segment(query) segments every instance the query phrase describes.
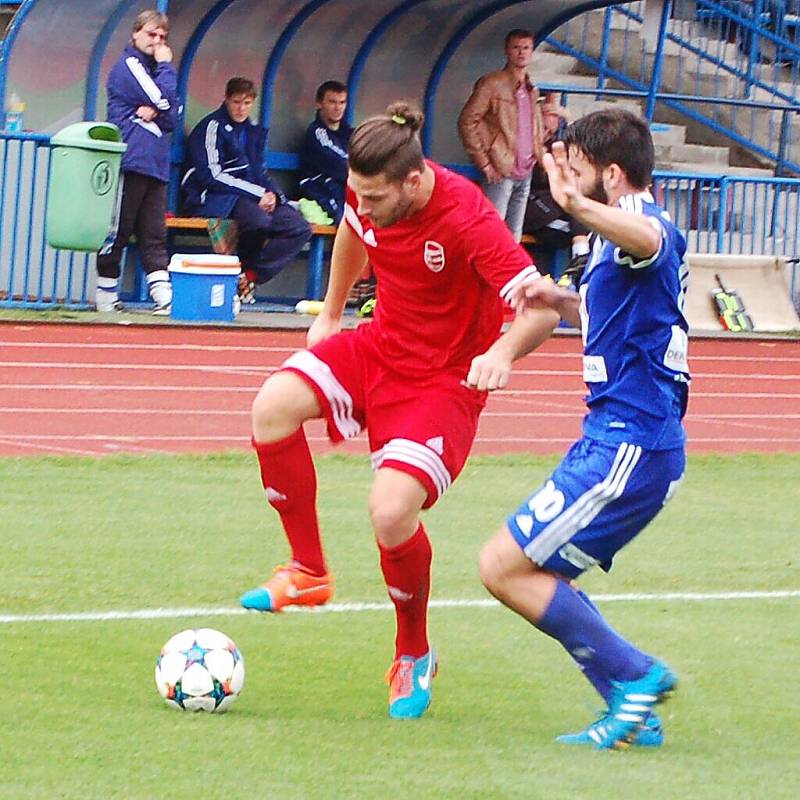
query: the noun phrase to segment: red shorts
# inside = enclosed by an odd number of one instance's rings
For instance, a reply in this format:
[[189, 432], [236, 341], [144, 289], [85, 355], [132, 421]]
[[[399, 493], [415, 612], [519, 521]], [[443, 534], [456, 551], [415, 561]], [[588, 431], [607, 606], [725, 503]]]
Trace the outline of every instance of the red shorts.
[[486, 393], [467, 388], [464, 383], [466, 372], [463, 368], [436, 373], [422, 379], [405, 376], [390, 369], [380, 360], [366, 331], [367, 325], [352, 331], [343, 331], [309, 350], [298, 351], [281, 366], [301, 376], [316, 393], [326, 420], [329, 437], [333, 443], [356, 437], [366, 426], [373, 468], [390, 467], [411, 475], [426, 488], [427, 498], [424, 507], [429, 508], [442, 496], [460, 472], [469, 454], [477, 429], [479, 415], [486, 402]]

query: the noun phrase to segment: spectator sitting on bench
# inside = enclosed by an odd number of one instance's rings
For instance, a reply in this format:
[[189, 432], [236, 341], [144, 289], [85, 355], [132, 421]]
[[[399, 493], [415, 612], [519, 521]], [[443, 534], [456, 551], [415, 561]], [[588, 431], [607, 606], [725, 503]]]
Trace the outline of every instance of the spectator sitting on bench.
[[224, 103], [197, 124], [190, 135], [188, 143], [188, 169], [182, 182], [185, 212], [194, 216], [231, 218], [238, 226], [238, 254], [243, 271], [238, 292], [243, 303], [255, 303], [255, 286], [273, 278], [294, 258], [311, 236], [311, 227], [298, 211], [290, 205], [278, 186], [274, 183], [263, 165], [268, 130], [248, 118], [257, 94], [254, 83], [246, 78], [234, 77], [227, 82]]
[[339, 224], [343, 214], [348, 167], [347, 156], [352, 127], [343, 120], [347, 104], [347, 91], [345, 85], [335, 80], [327, 80], [319, 86], [316, 93], [317, 116], [307, 129], [299, 152], [300, 176], [299, 190], [301, 197], [316, 202], [330, 218], [326, 224]]

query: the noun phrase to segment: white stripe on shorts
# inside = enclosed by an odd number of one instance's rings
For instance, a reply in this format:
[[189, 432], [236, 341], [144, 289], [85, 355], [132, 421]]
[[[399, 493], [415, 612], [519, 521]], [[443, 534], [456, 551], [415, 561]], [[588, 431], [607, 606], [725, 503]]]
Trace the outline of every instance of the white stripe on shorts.
[[426, 446], [412, 440], [396, 438], [391, 440], [381, 449], [371, 454], [372, 467], [375, 471], [380, 468], [385, 460], [397, 461], [411, 465], [419, 469], [429, 476], [437, 492], [437, 498], [442, 496], [452, 483], [451, 475], [438, 453]]
[[621, 496], [634, 469], [641, 455], [641, 447], [623, 443], [619, 447], [610, 470], [606, 477], [585, 492], [568, 508], [564, 511], [524, 548], [525, 555], [541, 566], [561, 547], [565, 544], [580, 530], [587, 526], [603, 509], [607, 504]]
[[291, 356], [284, 362], [283, 367], [291, 367], [308, 376], [319, 388], [330, 404], [334, 425], [341, 435], [346, 439], [355, 437], [361, 432], [361, 426], [353, 415], [353, 402], [352, 397], [333, 373], [329, 365], [307, 350], [301, 350]]

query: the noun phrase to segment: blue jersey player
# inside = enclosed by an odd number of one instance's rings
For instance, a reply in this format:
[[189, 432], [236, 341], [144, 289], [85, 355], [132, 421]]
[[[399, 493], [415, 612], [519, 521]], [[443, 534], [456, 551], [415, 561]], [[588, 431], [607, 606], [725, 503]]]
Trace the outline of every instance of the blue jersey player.
[[563, 743], [592, 745], [601, 749], [661, 744], [664, 736], [654, 707], [670, 693], [678, 679], [666, 665], [624, 639], [612, 629], [573, 580], [595, 564], [608, 571], [615, 555], [655, 517], [679, 485], [685, 466], [683, 418], [688, 391], [687, 324], [682, 310], [688, 275], [685, 240], [648, 192], [655, 153], [646, 121], [624, 110], [604, 110], [587, 115], [570, 125], [545, 162], [552, 193], [565, 212], [594, 231], [591, 256], [574, 292], [542, 279], [529, 280], [514, 293], [518, 311], [549, 306], [583, 331], [583, 376], [589, 390], [582, 436], [547, 480], [508, 519], [505, 526], [485, 545], [480, 558], [481, 579], [494, 596], [563, 646], [608, 705], [602, 716], [582, 731], [558, 737]]

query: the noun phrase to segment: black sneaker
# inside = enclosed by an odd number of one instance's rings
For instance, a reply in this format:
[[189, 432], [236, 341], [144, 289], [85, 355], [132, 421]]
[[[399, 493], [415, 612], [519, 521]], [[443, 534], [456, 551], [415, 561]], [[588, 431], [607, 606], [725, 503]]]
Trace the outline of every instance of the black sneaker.
[[581, 254], [573, 257], [569, 262], [557, 282], [558, 286], [565, 288], [569, 288], [576, 291], [579, 285], [589, 257], [589, 254]]

